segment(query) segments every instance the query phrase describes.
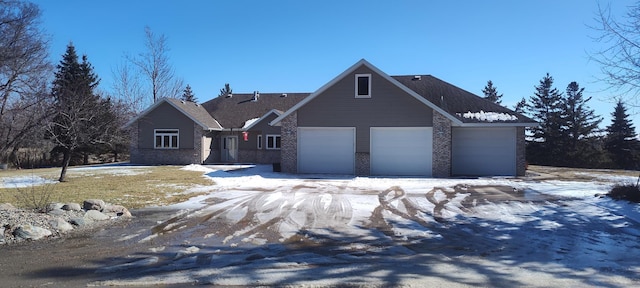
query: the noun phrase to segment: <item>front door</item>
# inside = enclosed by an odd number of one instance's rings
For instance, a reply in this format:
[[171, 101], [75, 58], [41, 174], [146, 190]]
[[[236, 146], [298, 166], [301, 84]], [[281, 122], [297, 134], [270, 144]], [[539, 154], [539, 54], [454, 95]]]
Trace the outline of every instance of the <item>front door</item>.
[[238, 146], [238, 137], [236, 136], [226, 136], [222, 138], [221, 149], [222, 149], [221, 154], [223, 163], [224, 162], [237, 162]]

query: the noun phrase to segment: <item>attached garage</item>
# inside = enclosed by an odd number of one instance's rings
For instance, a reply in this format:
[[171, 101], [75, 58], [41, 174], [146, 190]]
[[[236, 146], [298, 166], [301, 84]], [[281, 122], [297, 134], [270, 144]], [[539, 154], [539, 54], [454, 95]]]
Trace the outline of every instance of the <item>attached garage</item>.
[[452, 175], [477, 176], [497, 175], [508, 176], [516, 175], [516, 141], [517, 137], [516, 132], [516, 127], [484, 128], [480, 127], [466, 128], [457, 127], [452, 129]]
[[392, 176], [396, 175], [407, 176], [422, 176], [431, 177], [432, 173], [432, 141], [433, 136], [431, 127], [372, 127], [370, 130], [370, 155], [371, 175], [377, 175]]
[[351, 127], [298, 127], [298, 173], [344, 174], [354, 174], [355, 164], [355, 128]]

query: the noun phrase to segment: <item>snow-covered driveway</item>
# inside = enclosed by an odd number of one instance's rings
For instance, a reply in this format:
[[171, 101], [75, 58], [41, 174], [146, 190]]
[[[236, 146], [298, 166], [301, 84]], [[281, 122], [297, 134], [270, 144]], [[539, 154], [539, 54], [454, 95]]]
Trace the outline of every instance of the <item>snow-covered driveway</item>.
[[509, 286], [592, 286], [623, 287], [639, 285], [640, 265], [640, 214], [638, 206], [592, 196], [597, 193], [606, 193], [612, 184], [606, 180], [589, 182], [541, 181], [522, 179], [423, 179], [322, 177], [302, 179], [292, 175], [271, 173], [266, 165], [231, 172], [195, 165], [184, 168], [201, 170], [216, 182], [209, 194], [171, 207], [179, 210], [174, 216], [150, 229], [120, 238], [123, 243], [144, 244], [147, 250], [104, 265], [96, 271], [107, 279], [94, 284], [116, 285], [191, 283], [221, 285], [318, 285]]

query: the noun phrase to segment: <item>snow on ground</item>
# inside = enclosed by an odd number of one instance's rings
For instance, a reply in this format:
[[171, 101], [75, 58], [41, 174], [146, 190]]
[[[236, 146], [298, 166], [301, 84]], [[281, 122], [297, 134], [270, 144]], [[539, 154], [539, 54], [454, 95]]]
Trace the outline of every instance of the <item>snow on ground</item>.
[[47, 179], [37, 176], [20, 176], [16, 177], [4, 177], [0, 178], [0, 188], [26, 188], [36, 186], [41, 186], [41, 185], [57, 183], [57, 181]]
[[324, 286], [328, 285], [437, 286], [538, 286], [623, 287], [639, 285], [640, 211], [637, 205], [594, 196], [606, 193], [620, 178], [599, 177], [590, 182], [502, 178], [460, 179], [355, 177], [332, 175], [295, 175], [272, 172], [271, 166], [212, 166], [190, 165], [182, 168], [202, 172], [216, 184], [207, 188], [211, 193], [167, 208], [179, 211], [145, 233], [123, 238], [132, 243], [143, 243], [151, 247], [132, 258], [142, 262], [120, 262], [104, 267], [101, 271], [115, 270], [119, 267], [141, 266], [122, 274], [111, 275], [97, 285], [176, 284], [195, 283], [217, 285], [291, 285]]

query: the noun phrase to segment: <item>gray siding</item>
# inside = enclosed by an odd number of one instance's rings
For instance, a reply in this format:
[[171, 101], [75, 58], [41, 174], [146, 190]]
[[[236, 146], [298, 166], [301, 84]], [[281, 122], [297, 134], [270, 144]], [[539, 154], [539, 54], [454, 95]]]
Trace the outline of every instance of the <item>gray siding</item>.
[[144, 117], [138, 120], [138, 147], [142, 149], [150, 149], [154, 148], [154, 129], [179, 129], [179, 149], [194, 149], [194, 121], [167, 103], [163, 103], [150, 112]]
[[[298, 127], [356, 127], [356, 152], [361, 153], [369, 152], [370, 127], [432, 127], [433, 110], [399, 88], [364, 66], [357, 69], [350, 75], [337, 82], [298, 110]], [[371, 74], [371, 98], [355, 98], [355, 74]]]

